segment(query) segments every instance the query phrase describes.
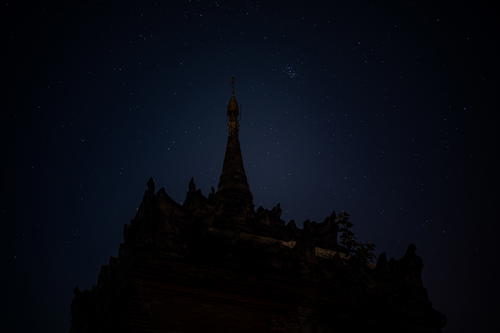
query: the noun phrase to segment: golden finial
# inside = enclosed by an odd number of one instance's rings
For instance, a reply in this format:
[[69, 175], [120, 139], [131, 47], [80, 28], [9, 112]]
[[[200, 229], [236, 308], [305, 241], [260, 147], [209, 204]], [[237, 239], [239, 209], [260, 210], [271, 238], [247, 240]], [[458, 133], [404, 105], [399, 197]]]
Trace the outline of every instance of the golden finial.
[[231, 78], [232, 95], [233, 96], [235, 96], [235, 78], [233, 75]]

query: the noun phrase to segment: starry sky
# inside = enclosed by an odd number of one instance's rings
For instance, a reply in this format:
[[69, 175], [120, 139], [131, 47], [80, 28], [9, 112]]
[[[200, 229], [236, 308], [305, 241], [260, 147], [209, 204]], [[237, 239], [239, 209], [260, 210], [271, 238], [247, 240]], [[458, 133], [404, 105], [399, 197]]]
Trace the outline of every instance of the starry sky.
[[4, 165], [1, 215], [8, 236], [3, 257], [13, 287], [7, 290], [6, 323], [21, 332], [67, 332], [73, 287], [87, 288], [95, 283], [100, 266], [117, 254], [123, 227], [134, 215], [150, 175], [177, 201], [182, 202], [191, 176], [205, 194], [218, 182], [226, 141], [226, 106], [231, 93], [230, 76], [236, 76], [236, 92], [242, 113], [240, 137], [247, 174], [256, 205], [270, 208], [280, 202], [285, 220], [322, 220], [333, 211], [349, 211], [359, 240], [375, 242], [378, 251], [399, 258], [411, 242], [424, 261], [423, 278], [434, 306], [448, 316], [448, 332], [493, 332], [493, 294], [498, 276], [493, 264], [497, 260], [495, 197], [489, 172], [497, 149], [493, 112], [498, 103], [494, 96], [496, 79], [491, 66], [496, 61], [495, 12], [486, 6], [442, 5], [434, 7], [415, 1], [284, 2], [270, 1], [149, 1], [25, 6], [3, 1], [0, 10], [9, 18], [3, 40], [7, 46], [8, 106], [2, 114], [2, 142], [8, 163]]

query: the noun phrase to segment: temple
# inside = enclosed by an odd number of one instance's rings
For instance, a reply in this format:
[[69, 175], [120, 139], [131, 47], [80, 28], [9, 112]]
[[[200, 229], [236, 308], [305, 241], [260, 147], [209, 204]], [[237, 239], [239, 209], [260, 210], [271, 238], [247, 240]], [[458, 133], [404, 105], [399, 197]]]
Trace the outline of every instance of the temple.
[[205, 196], [191, 178], [184, 202], [179, 203], [171, 198], [163, 188], [158, 190], [152, 178], [148, 181], [142, 201], [135, 217], [124, 226], [122, 243], [117, 257], [111, 257], [108, 264], [102, 266], [96, 284], [88, 290], [74, 289], [70, 333], [109, 332], [389, 332], [440, 332], [445, 323], [445, 316], [433, 309], [421, 279], [423, 265], [414, 245], [410, 245], [402, 258], [388, 260], [384, 252], [374, 261], [373, 245], [358, 241], [350, 229], [349, 215], [345, 212], [333, 213], [321, 222], [305, 221], [300, 229], [293, 221], [285, 222], [281, 217], [281, 208], [279, 204], [271, 209], [254, 208], [252, 195], [245, 172], [239, 139], [240, 117], [233, 78], [232, 93], [227, 108], [228, 137], [223, 166], [217, 189]]

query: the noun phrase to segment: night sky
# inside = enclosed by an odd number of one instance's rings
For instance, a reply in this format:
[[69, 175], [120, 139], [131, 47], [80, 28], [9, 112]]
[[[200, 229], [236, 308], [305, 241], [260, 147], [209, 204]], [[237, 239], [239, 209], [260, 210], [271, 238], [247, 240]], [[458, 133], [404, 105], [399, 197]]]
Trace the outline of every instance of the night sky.
[[448, 316], [447, 332], [493, 332], [498, 325], [493, 308], [497, 274], [497, 197], [489, 172], [498, 149], [494, 118], [498, 76], [493, 71], [498, 41], [494, 35], [499, 13], [485, 6], [441, 5], [434, 8], [411, 0], [400, 4], [383, 1], [305, 3], [221, 0], [217, 1], [143, 1], [133, 4], [41, 5], [20, 7], [14, 3], [2, 2], [0, 11], [9, 18], [2, 35], [8, 58], [3, 64], [9, 86], [2, 114], [4, 162], [1, 215], [8, 247], [3, 253], [7, 295], [3, 322], [18, 332], [66, 332], [69, 328], [72, 293], [75, 286], [86, 289], [96, 282], [99, 268], [118, 252], [124, 226], [134, 215], [150, 176], [176, 200], [182, 203], [191, 176], [206, 195], [218, 183], [226, 142], [226, 106], [231, 93], [230, 76], [236, 76], [236, 93], [242, 112], [240, 137], [244, 161], [255, 204], [270, 208], [280, 202], [285, 221], [322, 220], [333, 211], [349, 211], [358, 239], [376, 243], [378, 253], [385, 251], [392, 257], [401, 257], [409, 243], [415, 243], [424, 263], [423, 279], [435, 308]]

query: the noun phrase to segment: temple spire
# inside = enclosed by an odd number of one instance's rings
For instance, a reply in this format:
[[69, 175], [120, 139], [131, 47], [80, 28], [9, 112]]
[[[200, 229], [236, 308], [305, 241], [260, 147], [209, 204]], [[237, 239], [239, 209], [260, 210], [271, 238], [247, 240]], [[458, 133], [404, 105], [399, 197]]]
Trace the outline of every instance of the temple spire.
[[235, 93], [235, 78], [232, 76], [231, 81], [232, 95], [230, 99], [228, 104], [227, 111], [228, 130], [229, 136], [238, 136], [239, 128], [239, 108]]
[[253, 197], [250, 190], [243, 164], [243, 160], [239, 140], [239, 107], [236, 99], [235, 88], [235, 78], [231, 77], [231, 84], [232, 93], [227, 108], [228, 138], [223, 167], [218, 186], [217, 196], [222, 204], [224, 212], [236, 219], [246, 217], [253, 209]]

